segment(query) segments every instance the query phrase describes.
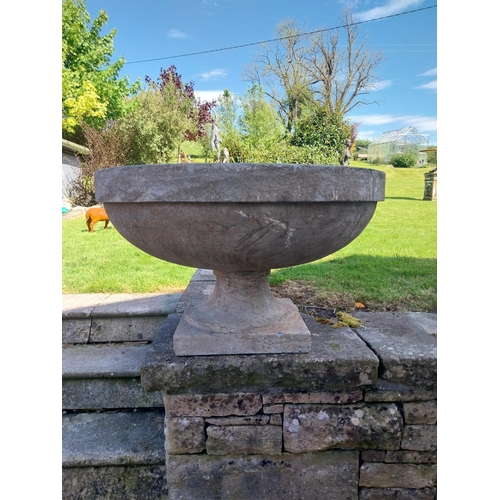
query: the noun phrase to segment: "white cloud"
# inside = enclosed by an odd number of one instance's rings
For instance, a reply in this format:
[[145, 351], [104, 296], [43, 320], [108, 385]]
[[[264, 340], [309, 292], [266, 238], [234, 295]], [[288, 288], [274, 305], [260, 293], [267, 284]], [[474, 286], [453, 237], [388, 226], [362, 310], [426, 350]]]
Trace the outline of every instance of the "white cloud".
[[179, 39], [187, 38], [190, 36], [185, 33], [181, 31], [178, 29], [172, 29], [167, 32], [167, 36], [170, 38], [174, 38]]
[[202, 73], [196, 76], [201, 76], [201, 81], [215, 80], [226, 77], [228, 74], [227, 70], [221, 69], [216, 69]]
[[364, 21], [396, 14], [403, 12], [409, 8], [414, 7], [424, 2], [421, 0], [389, 0], [388, 2], [381, 6], [370, 9], [366, 11], [360, 12], [353, 15], [357, 21]]
[[351, 123], [355, 123], [359, 122], [363, 127], [372, 126], [390, 125], [390, 127], [385, 127], [385, 131], [393, 130], [410, 126], [416, 127], [421, 133], [425, 133], [433, 131], [437, 131], [437, 121], [436, 117], [417, 115], [406, 115], [374, 114], [372, 115], [354, 115], [348, 117]]
[[417, 75], [418, 76], [436, 76], [437, 74], [437, 68], [433, 68], [433, 69], [427, 71], [421, 74]]
[[194, 92], [196, 97], [202, 101], [209, 101], [216, 100], [217, 102], [218, 97], [223, 94], [223, 90], [195, 90]]
[[417, 89], [422, 89], [433, 90], [437, 90], [437, 80], [434, 80], [430, 82], [413, 88]]

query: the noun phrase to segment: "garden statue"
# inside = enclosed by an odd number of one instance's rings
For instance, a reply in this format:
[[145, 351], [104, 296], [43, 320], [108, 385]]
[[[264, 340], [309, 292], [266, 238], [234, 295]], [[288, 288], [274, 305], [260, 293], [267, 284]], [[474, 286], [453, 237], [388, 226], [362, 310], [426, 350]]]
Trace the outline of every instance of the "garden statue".
[[227, 148], [228, 147], [224, 147], [223, 152], [224, 156], [223, 163], [229, 163], [229, 152]]
[[342, 164], [344, 166], [349, 166], [349, 160], [351, 157], [352, 156], [351, 151], [351, 141], [352, 140], [348, 139], [346, 141], [346, 147], [344, 151], [343, 159]]
[[222, 141], [221, 141], [217, 124], [217, 116], [216, 113], [212, 120], [211, 138], [210, 145], [211, 151], [217, 150], [217, 161], [219, 164], [220, 160], [220, 145]]

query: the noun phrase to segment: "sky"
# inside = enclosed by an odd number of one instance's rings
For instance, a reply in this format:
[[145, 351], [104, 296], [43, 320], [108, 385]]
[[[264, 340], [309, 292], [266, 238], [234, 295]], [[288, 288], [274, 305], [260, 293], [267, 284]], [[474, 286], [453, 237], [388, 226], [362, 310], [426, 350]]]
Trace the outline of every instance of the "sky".
[[[116, 28], [114, 60], [122, 55], [127, 62], [120, 75], [127, 75], [132, 83], [138, 78], [145, 84], [145, 75], [155, 80], [163, 69], [175, 65], [184, 82], [193, 81], [196, 95], [203, 100], [215, 99], [226, 87], [232, 94], [243, 95], [250, 84], [242, 77], [246, 66], [250, 65], [258, 50], [261, 42], [276, 38], [276, 25], [287, 19], [293, 20], [306, 32], [338, 27], [341, 23], [343, 9], [347, 3], [343, 0], [124, 0], [86, 0], [87, 10], [93, 20], [102, 9], [108, 14], [108, 22], [101, 33]], [[379, 83], [365, 99], [375, 103], [356, 107], [347, 116], [351, 123], [359, 123], [358, 138], [374, 140], [384, 132], [412, 126], [428, 136], [430, 144], [437, 146], [437, 0], [356, 0], [348, 3], [358, 24], [359, 40], [363, 40], [372, 51], [381, 51], [385, 57], [374, 73]]]

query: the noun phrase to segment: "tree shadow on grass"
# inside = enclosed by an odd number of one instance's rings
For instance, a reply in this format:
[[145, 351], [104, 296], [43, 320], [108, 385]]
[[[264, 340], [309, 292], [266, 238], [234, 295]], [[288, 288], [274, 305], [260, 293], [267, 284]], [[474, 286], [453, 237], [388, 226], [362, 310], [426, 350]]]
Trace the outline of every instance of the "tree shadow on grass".
[[270, 283], [276, 295], [289, 297], [298, 305], [301, 301], [305, 304], [335, 307], [348, 310], [356, 307], [355, 302], [363, 304], [368, 310], [379, 311], [416, 311], [437, 312], [437, 258], [389, 257], [362, 255], [351, 255], [337, 258], [332, 256], [327, 260], [286, 268], [274, 270], [270, 277]]

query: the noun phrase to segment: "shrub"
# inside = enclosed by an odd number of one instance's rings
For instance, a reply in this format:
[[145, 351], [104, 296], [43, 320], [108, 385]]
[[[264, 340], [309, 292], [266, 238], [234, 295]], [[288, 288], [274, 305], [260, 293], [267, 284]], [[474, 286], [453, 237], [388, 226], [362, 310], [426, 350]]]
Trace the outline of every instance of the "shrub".
[[403, 153], [397, 153], [391, 156], [390, 163], [396, 168], [409, 168], [414, 167], [417, 163], [417, 157], [414, 153], [410, 152], [405, 152]]

